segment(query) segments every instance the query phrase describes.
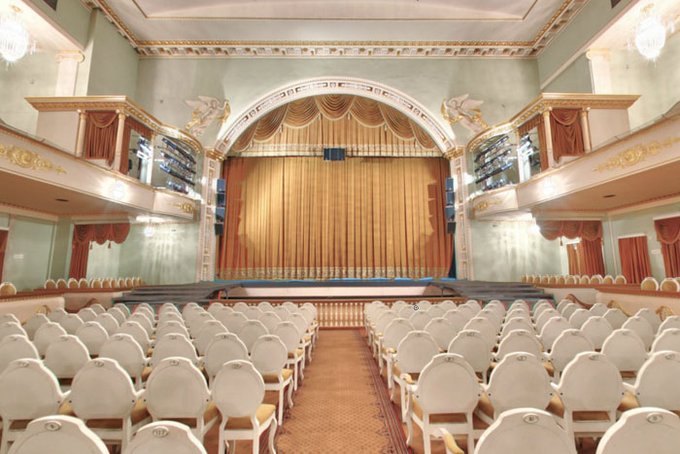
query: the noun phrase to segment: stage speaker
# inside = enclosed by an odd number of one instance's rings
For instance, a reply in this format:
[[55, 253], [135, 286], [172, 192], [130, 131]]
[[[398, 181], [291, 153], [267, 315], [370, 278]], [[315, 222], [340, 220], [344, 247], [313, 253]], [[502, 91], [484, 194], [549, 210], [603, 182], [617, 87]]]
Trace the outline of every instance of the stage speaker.
[[445, 214], [447, 221], [450, 221], [454, 220], [455, 216], [455, 206], [449, 205], [448, 204], [445, 208]]
[[456, 235], [455, 234], [456, 232], [456, 222], [454, 221], [448, 221], [447, 224], [447, 233]]
[[324, 152], [323, 159], [326, 161], [345, 161], [345, 148], [324, 148], [323, 151]]
[[224, 207], [216, 207], [215, 212], [215, 223], [222, 223], [223, 225], [225, 218], [225, 211], [226, 211]]
[[217, 179], [216, 190], [216, 205], [219, 207], [226, 207], [226, 179]]
[[455, 194], [456, 193], [447, 191], [446, 194], [446, 205], [454, 205], [455, 203]]
[[448, 177], [445, 181], [445, 190], [448, 192], [453, 192], [454, 190], [454, 180], [452, 177]]
[[214, 226], [215, 235], [220, 236], [224, 234], [224, 224], [215, 223]]

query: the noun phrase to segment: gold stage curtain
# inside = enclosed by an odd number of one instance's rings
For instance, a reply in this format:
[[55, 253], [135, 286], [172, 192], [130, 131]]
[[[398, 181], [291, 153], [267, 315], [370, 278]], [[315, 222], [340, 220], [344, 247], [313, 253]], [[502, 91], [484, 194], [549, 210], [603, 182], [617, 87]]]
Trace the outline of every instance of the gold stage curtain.
[[224, 175], [227, 182], [227, 209], [225, 234], [221, 237], [218, 276], [224, 279], [266, 279], [408, 277], [447, 276], [452, 255], [452, 236], [446, 233], [445, 204], [445, 178], [450, 175], [448, 162], [440, 158], [351, 158], [336, 163], [307, 157], [286, 157], [282, 158], [230, 158], [226, 161]]

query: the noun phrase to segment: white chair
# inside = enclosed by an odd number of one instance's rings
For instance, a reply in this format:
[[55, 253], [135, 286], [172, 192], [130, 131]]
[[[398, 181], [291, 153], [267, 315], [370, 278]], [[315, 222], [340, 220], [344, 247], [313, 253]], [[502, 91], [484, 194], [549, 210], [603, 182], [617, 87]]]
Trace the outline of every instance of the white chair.
[[259, 308], [264, 312], [268, 311], [272, 311], [274, 308], [274, 306], [268, 301], [262, 301], [258, 303], [257, 306]]
[[66, 310], [62, 307], [58, 307], [53, 309], [46, 315], [52, 322], [58, 322], [63, 316], [67, 314]]
[[85, 307], [80, 309], [77, 313], [78, 317], [85, 323], [94, 320], [98, 314], [98, 313], [94, 311], [91, 307]]
[[213, 315], [213, 316], [220, 311], [225, 307], [223, 303], [219, 302], [212, 302], [208, 307], [207, 311]]
[[234, 360], [248, 360], [249, 358], [247, 347], [236, 335], [232, 333], [223, 332], [215, 335], [212, 341], [206, 349], [204, 357], [204, 367], [208, 377], [209, 383], [212, 384], [214, 378], [221, 368], [224, 363]]
[[605, 339], [613, 332], [611, 325], [602, 317], [592, 316], [582, 325], [581, 329], [582, 333], [590, 340], [597, 351], [601, 349]]
[[680, 328], [670, 328], [659, 332], [655, 338], [653, 345], [652, 343], [651, 352], [653, 353], [666, 350], [671, 351], [680, 352]]
[[604, 342], [601, 351], [608, 359], [614, 363], [620, 372], [624, 380], [634, 379], [638, 371], [647, 359], [647, 351], [642, 341], [635, 332], [622, 328], [611, 333]]
[[406, 306], [401, 306], [397, 308], [393, 306], [391, 310], [396, 314], [396, 317], [410, 319], [410, 317], [417, 311], [414, 309], [415, 305], [404, 305]]
[[147, 381], [143, 398], [147, 409], [154, 421], [173, 420], [184, 424], [190, 427], [194, 435], [202, 442], [205, 434], [215, 423], [218, 418], [217, 408], [210, 401], [210, 393], [205, 378], [200, 370], [187, 358], [171, 357], [165, 359], [154, 367]]
[[453, 329], [457, 332], [463, 330], [464, 327], [468, 320], [464, 315], [460, 313], [458, 309], [451, 309], [445, 313], [444, 318], [451, 324]]
[[90, 359], [89, 353], [86, 346], [75, 336], [71, 335], [63, 335], [53, 342], [47, 347], [44, 359], [44, 365], [53, 372], [63, 386], [68, 386], [77, 373]]
[[609, 322], [613, 329], [617, 329], [621, 328], [628, 318], [620, 309], [616, 308], [610, 308], [604, 313], [603, 317]]
[[175, 333], [183, 335], [189, 339], [190, 335], [186, 327], [182, 321], [172, 320], [167, 320], [162, 322], [157, 326], [156, 333], [156, 337], [159, 338], [167, 334]]
[[128, 317], [127, 321], [133, 321], [139, 323], [144, 329], [147, 333], [148, 338], [153, 334], [154, 330], [154, 324], [147, 316], [140, 312], [137, 312]]
[[665, 318], [659, 327], [657, 333], [661, 333], [668, 329], [680, 329], [680, 316], [676, 315], [672, 315]]
[[103, 313], [98, 315], [94, 321], [98, 322], [107, 332], [110, 335], [115, 334], [119, 328], [119, 324], [117, 320], [111, 314], [107, 313]]
[[197, 337], [198, 333], [202, 330], [206, 323], [217, 320], [210, 314], [206, 311], [202, 311], [195, 316], [191, 318], [186, 319], [187, 327], [189, 332], [192, 337]]
[[[395, 318], [399, 318], [395, 312], [391, 310], [383, 310], [377, 315], [376, 320], [372, 327], [371, 332], [371, 336], [373, 340], [373, 350], [374, 356], [379, 357], [382, 338], [385, 330], [389, 323]], [[413, 314], [410, 311], [409, 314]]]
[[551, 318], [556, 317], [563, 318], [562, 315], [555, 309], [551, 308], [543, 311], [538, 316], [534, 318], [536, 331], [540, 333], [545, 325]]
[[636, 398], [637, 404], [643, 407], [656, 407], [675, 412], [680, 412], [680, 387], [678, 387], [678, 377], [680, 377], [680, 354], [676, 352], [661, 351], [651, 355], [641, 368], [633, 385], [624, 383], [624, 387]]
[[20, 435], [10, 449], [9, 454], [42, 454], [46, 453], [55, 454], [108, 454], [109, 452], [106, 446], [81, 420], [68, 416], [52, 415], [35, 419], [28, 424], [25, 431]]
[[650, 324], [652, 328], [654, 333], [656, 333], [662, 322], [656, 313], [654, 313], [651, 309], [647, 308], [640, 308], [633, 316], [638, 316], [643, 318]]
[[541, 409], [546, 409], [553, 394], [550, 377], [538, 357], [524, 352], [517, 352], [506, 355], [498, 364], [491, 373], [488, 385], [482, 385], [485, 393], [479, 403], [477, 413], [482, 420], [490, 424], [502, 413], [508, 410], [525, 407]]
[[[88, 308], [92, 309], [97, 315], [106, 311], [105, 307], [101, 304], [99, 303], [95, 303], [90, 305], [89, 304]], [[130, 315], [129, 309], [125, 305], [121, 303], [117, 303], [112, 306], [122, 310], [128, 315]]]
[[128, 374], [134, 380], [136, 389], [141, 389], [143, 385], [143, 376], [145, 368], [147, 365], [147, 359], [140, 345], [128, 334], [117, 333], [112, 336], [102, 345], [99, 355], [100, 358], [108, 358], [116, 361]]
[[[131, 313], [130, 309], [126, 304], [122, 303], [117, 303], [112, 306], [120, 309], [124, 312], [130, 317]], [[90, 306], [99, 314], [105, 311], [104, 307], [100, 304], [94, 304]]]
[[381, 340], [378, 362], [380, 371], [385, 364], [388, 389], [391, 391], [393, 382], [392, 375], [393, 370], [392, 365], [398, 345], [407, 334], [415, 329], [409, 319], [397, 318], [391, 321], [385, 329], [385, 334]]
[[0, 375], [0, 416], [2, 420], [2, 436], [0, 444], [0, 454], [7, 454], [10, 442], [16, 441], [17, 437], [23, 430], [20, 425], [18, 429], [13, 421], [24, 421], [31, 420], [45, 416], [57, 414], [65, 396], [61, 391], [56, 377], [37, 359], [20, 359], [11, 362]]
[[[393, 365], [392, 377], [395, 384], [400, 386], [400, 397], [402, 416], [402, 420], [406, 419], [408, 387], [414, 385], [422, 370], [439, 351], [439, 347], [435, 339], [427, 331], [421, 331], [415, 330], [408, 333], [399, 343], [397, 347]], [[391, 388], [391, 398], [394, 399], [394, 385]]]
[[17, 334], [4, 337], [0, 342], [0, 374], [14, 360], [27, 358], [30, 359], [40, 359], [40, 355], [31, 341], [25, 336]]
[[258, 320], [247, 320], [240, 329], [237, 333], [238, 337], [241, 339], [248, 349], [249, 353], [252, 349], [252, 346], [259, 337], [264, 335], [269, 334], [269, 332], [263, 323]]
[[269, 452], [275, 453], [274, 439], [277, 427], [277, 422], [275, 414], [276, 406], [262, 403], [265, 392], [265, 384], [260, 374], [250, 362], [236, 360], [224, 364], [215, 379], [212, 389], [212, 397], [222, 416], [222, 421], [219, 428], [219, 437], [218, 454], [225, 454], [227, 443], [233, 440], [234, 444], [238, 440], [252, 440], [252, 454], [259, 454], [259, 440], [262, 433], [269, 429]]
[[669, 411], [657, 408], [642, 408], [633, 410], [624, 413], [619, 421], [610, 428], [601, 439], [595, 454], [634, 454], [643, 453], [666, 454], [677, 454], [680, 450], [680, 418], [675, 414]]
[[[170, 311], [162, 312], [159, 314], [157, 326], [160, 326], [165, 323], [173, 321], [173, 322], [177, 322], [184, 326], [184, 320], [182, 316], [177, 312], [168, 310]], [[226, 308], [224, 307], [219, 311], [222, 311]], [[215, 313], [212, 314], [215, 315]]]
[[220, 333], [224, 333], [228, 332], [226, 328], [222, 325], [222, 323], [216, 320], [210, 320], [203, 324], [202, 329], [198, 333], [196, 337], [194, 342], [199, 355], [203, 356], [208, 346], [215, 336]]
[[290, 318], [291, 313], [286, 307], [282, 305], [279, 305], [274, 307], [274, 311], [279, 317], [283, 321], [291, 321]]
[[248, 319], [244, 314], [240, 312], [235, 311], [233, 312], [221, 312], [217, 314], [218, 316], [217, 320], [218, 320], [227, 328], [228, 332], [238, 333], [242, 327]]
[[293, 374], [293, 370], [286, 367], [288, 354], [285, 344], [276, 335], [264, 335], [257, 339], [253, 347], [250, 359], [257, 371], [261, 374], [264, 381], [266, 391], [274, 391], [278, 392], [277, 418], [279, 427], [283, 425], [283, 413], [285, 404], [284, 397], [284, 390], [288, 389], [287, 396], [287, 400], [290, 407], [293, 407], [292, 392], [294, 387], [292, 383]]
[[[115, 333], [120, 334], [128, 334], [133, 337], [140, 346], [145, 354], [149, 351], [152, 343], [145, 328], [137, 321], [128, 320], [122, 323]], [[162, 333], [158, 331], [157, 336], [162, 337]]]
[[596, 316], [604, 316], [608, 309], [607, 306], [602, 303], [594, 303], [589, 309], [590, 314]]
[[627, 329], [635, 332], [642, 341], [646, 349], [650, 349], [654, 341], [655, 335], [655, 328], [649, 323], [647, 319], [639, 315], [632, 316], [622, 326], [623, 329]]
[[573, 441], [548, 412], [532, 408], [517, 408], [503, 413], [481, 436], [474, 454], [497, 454], [501, 453], [512, 454], [576, 454], [577, 452]]
[[445, 351], [453, 338], [454, 338], [458, 331], [454, 329], [453, 324], [443, 317], [438, 317], [432, 319], [426, 326], [424, 330], [434, 337], [441, 351]]
[[[291, 315], [290, 319], [296, 326], [301, 335], [301, 345], [305, 352], [305, 361], [311, 361], [311, 346], [312, 342], [311, 333], [308, 331], [309, 325], [308, 321], [304, 318], [300, 311], [292, 314]], [[305, 364], [303, 361], [303, 368]]]
[[148, 424], [139, 429], [123, 454], [165, 454], [169, 453], [178, 454], [207, 454], [206, 449], [186, 425], [172, 421], [161, 421]]
[[498, 331], [498, 327], [494, 323], [489, 320], [485, 318], [479, 317], [474, 317], [465, 325], [464, 330], [471, 331], [476, 331], [480, 333], [490, 347], [491, 348], [495, 345], [497, 341]]
[[541, 330], [539, 337], [545, 349], [549, 351], [557, 338], [566, 330], [572, 329], [571, 324], [565, 319], [559, 316], [548, 319]]
[[149, 361], [149, 363], [152, 368], [159, 364], [164, 359], [175, 356], [189, 359], [192, 363], [198, 367], [200, 366], [200, 360], [193, 345], [185, 336], [178, 334], [167, 334], [156, 341], [152, 355]]
[[280, 317], [273, 311], [269, 310], [271, 311], [263, 312], [259, 319], [271, 333], [275, 329], [278, 324], [282, 321]]
[[99, 323], [92, 321], [87, 321], [76, 331], [76, 336], [86, 347], [91, 357], [92, 356], [98, 356], [102, 345], [104, 344], [109, 337], [107, 332]]
[[254, 320], [258, 320], [261, 315], [263, 311], [257, 306], [250, 306], [242, 313], [249, 319]]
[[123, 310], [118, 307], [110, 307], [106, 312], [113, 316], [115, 318], [119, 325], [123, 323], [127, 318], [129, 314], [127, 313]]
[[21, 326], [18, 322], [9, 321], [5, 321], [0, 324], [0, 340], [7, 336], [14, 335], [20, 335], [27, 336], [26, 332]]
[[129, 375], [116, 361], [106, 358], [98, 358], [89, 361], [76, 375], [72, 384], [68, 400], [76, 416], [80, 419], [103, 440], [113, 444], [120, 444], [124, 451], [135, 431], [149, 420], [149, 416], [143, 402], [140, 398], [141, 391], [136, 391]]
[[0, 314], [0, 324], [7, 322], [11, 322], [19, 324], [21, 324], [18, 318], [14, 314], [10, 313]]
[[288, 354], [286, 368], [293, 368], [293, 374], [294, 389], [297, 390], [300, 382], [304, 379], [304, 374], [301, 366], [304, 359], [304, 350], [300, 346], [300, 335], [295, 325], [289, 321], [283, 321], [277, 326], [272, 334], [278, 336], [282, 341], [286, 347]]
[[45, 352], [50, 344], [55, 341], [61, 336], [67, 334], [63, 327], [57, 323], [53, 322], [49, 322], [40, 326], [36, 331], [33, 341], [40, 355], [44, 356]]
[[512, 353], [521, 352], [528, 353], [538, 358], [542, 358], [543, 346], [536, 336], [531, 332], [524, 330], [513, 330], [501, 341], [495, 354], [496, 361], [500, 361], [507, 355]]
[[554, 381], [558, 381], [562, 372], [566, 367], [579, 353], [586, 352], [594, 352], [594, 347], [591, 341], [580, 332], [582, 331], [575, 329], [569, 329], [562, 332], [557, 338], [553, 344], [550, 352], [543, 355], [544, 359], [550, 362], [553, 374]]
[[519, 317], [514, 317], [507, 320], [503, 325], [500, 336], [501, 340], [503, 338], [512, 331], [517, 330], [522, 330], [527, 331], [531, 333], [535, 333], [534, 327], [529, 320], [530, 319]]
[[583, 324], [590, 319], [593, 315], [586, 309], [577, 309], [573, 313], [569, 319], [569, 322], [572, 327], [578, 329], [582, 328]]
[[484, 338], [478, 331], [468, 330], [463, 330], [452, 340], [448, 348], [448, 353], [459, 355], [465, 359], [476, 373], [479, 374], [483, 382], [486, 382], [488, 370], [491, 364], [492, 356], [491, 347]]
[[431, 319], [441, 317], [444, 315], [446, 311], [439, 305], [434, 305], [427, 309], [427, 313], [430, 317]]
[[577, 355], [566, 367], [558, 384], [553, 384], [556, 393], [560, 398], [559, 402], [551, 401], [550, 411], [563, 419], [565, 429], [572, 437], [600, 437], [616, 420], [616, 412], [624, 395], [624, 390], [621, 377], [616, 366], [601, 353], [584, 352]]
[[38, 328], [44, 324], [50, 321], [48, 317], [44, 314], [40, 313], [36, 313], [27, 320], [23, 327], [26, 332], [27, 336], [32, 340], [33, 339]]
[[473, 412], [482, 393], [482, 389], [474, 371], [462, 356], [454, 354], [440, 354], [433, 357], [421, 373], [416, 385], [411, 389], [412, 393], [408, 400], [408, 405], [406, 421], [408, 432], [407, 444], [411, 445], [413, 438], [413, 422], [417, 425], [423, 433], [424, 449], [425, 454], [431, 454], [431, 437], [440, 438], [441, 429], [445, 429], [456, 435], [465, 435], [467, 439], [467, 453], [473, 453], [474, 447]]
[[467, 306], [467, 303], [462, 305], [458, 306], [458, 310], [461, 315], [466, 318], [466, 322], [473, 318], [478, 313], [480, 309], [479, 308], [476, 304], [468, 305]]

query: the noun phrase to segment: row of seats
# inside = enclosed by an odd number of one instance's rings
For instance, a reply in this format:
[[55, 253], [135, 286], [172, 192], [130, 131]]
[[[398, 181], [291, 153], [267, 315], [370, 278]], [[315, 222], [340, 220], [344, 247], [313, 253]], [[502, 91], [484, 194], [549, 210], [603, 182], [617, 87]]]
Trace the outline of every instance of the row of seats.
[[71, 278], [67, 280], [62, 278], [55, 280], [51, 279], [47, 279], [44, 284], [44, 288], [50, 290], [61, 289], [94, 288], [132, 288], [142, 286], [144, 281], [139, 277], [130, 277], [124, 278], [92, 278], [88, 280], [84, 278], [79, 279]]
[[[394, 310], [376, 302], [366, 307], [366, 315], [370, 325], [369, 330], [381, 345], [380, 357], [387, 365], [388, 387], [401, 389], [402, 416], [409, 426], [413, 420], [427, 433], [432, 428], [422, 420], [422, 408], [412, 404], [410, 397], [423, 379], [421, 372], [429, 360], [442, 351], [448, 351], [447, 361], [460, 360], [469, 369], [468, 384], [475, 383], [472, 388], [459, 381], [455, 382], [458, 393], [454, 401], [468, 401], [482, 421], [489, 423], [506, 407], [529, 406], [545, 409], [550, 401], [569, 431], [575, 422], [573, 411], [586, 393], [564, 399], [565, 390], [578, 389], [581, 382], [594, 378], [588, 376], [589, 364], [605, 364], [605, 370], [616, 375], [606, 385], [619, 384], [610, 389], [624, 389], [623, 376], [631, 366], [626, 362], [629, 339], [642, 343], [635, 331], [627, 329], [612, 335], [605, 354], [596, 352], [593, 343], [585, 334], [598, 336], [598, 331], [586, 328], [585, 333], [573, 328], [549, 302], [544, 301], [535, 305], [532, 312], [524, 301], [516, 301], [508, 310], [498, 301], [492, 301], [483, 308], [476, 302], [470, 301], [452, 310], [446, 304], [444, 317], [433, 318], [423, 327], [416, 328], [410, 320], [395, 316]], [[680, 410], [680, 400], [665, 377], [680, 380], [678, 353], [665, 350], [649, 355], [643, 347], [643, 365], [635, 364], [640, 370], [635, 383], [626, 388], [630, 393], [627, 406], [631, 407], [646, 403], [653, 405], [670, 394], [665, 406], [672, 410]], [[644, 312], [629, 319], [631, 327], [639, 325], [652, 332], [652, 324], [643, 317], [656, 314]], [[615, 421], [615, 410], [622, 402], [619, 394], [614, 405], [614, 418], [611, 411], [598, 415], [611, 422]], [[612, 329], [602, 317], [592, 314], [595, 326], [606, 326], [611, 334]], [[437, 306], [431, 306], [418, 317], [411, 307], [412, 319], [426, 318]], [[465, 432], [472, 439], [472, 415], [462, 414], [463, 419], [470, 423]], [[666, 320], [662, 333], [673, 333], [675, 328]], [[384, 321], [391, 318], [384, 332], [376, 332]], [[557, 306], [563, 310], [570, 310], [568, 301]], [[493, 371], [487, 385], [486, 373], [490, 367]], [[596, 403], [601, 393], [597, 390], [593, 395]], [[452, 337], [447, 349], [442, 348], [449, 337]], [[396, 308], [400, 316], [403, 309], [399, 304]], [[448, 386], [439, 392], [452, 392]], [[552, 385], [548, 370], [554, 374]], [[595, 312], [603, 309], [599, 307], [590, 308]], [[659, 319], [655, 331], [662, 327]], [[552, 344], [544, 341], [555, 338]], [[635, 402], [635, 394], [641, 400]], [[429, 441], [425, 450], [429, 453]], [[482, 385], [476, 384], [481, 377]], [[573, 431], [582, 436], [582, 431]], [[536, 336], [537, 327], [541, 334]], [[518, 390], [518, 383], [524, 385]]]
[[595, 275], [525, 275], [521, 276], [520, 281], [524, 283], [528, 283], [538, 285], [542, 284], [555, 285], [618, 285], [627, 284], [627, 280], [625, 276], [621, 275], [614, 276], [608, 275], [604, 276], [597, 274]]

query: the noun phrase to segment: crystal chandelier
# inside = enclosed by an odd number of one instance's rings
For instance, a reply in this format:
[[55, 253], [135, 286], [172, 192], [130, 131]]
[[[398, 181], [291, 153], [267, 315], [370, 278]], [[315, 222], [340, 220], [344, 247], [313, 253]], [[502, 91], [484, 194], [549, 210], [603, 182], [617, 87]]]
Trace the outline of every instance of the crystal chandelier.
[[9, 14], [0, 17], [0, 56], [9, 63], [13, 63], [23, 58], [26, 54], [31, 53], [35, 50], [35, 44], [31, 39], [30, 35], [22, 22], [18, 16], [19, 8], [12, 6], [13, 12]]
[[652, 14], [653, 4], [648, 4], [642, 11], [642, 18], [635, 30], [634, 44], [639, 53], [648, 60], [655, 60], [660, 54], [665, 44], [666, 38], [666, 27], [659, 16]]

